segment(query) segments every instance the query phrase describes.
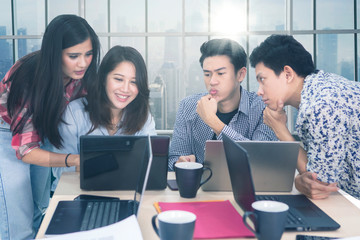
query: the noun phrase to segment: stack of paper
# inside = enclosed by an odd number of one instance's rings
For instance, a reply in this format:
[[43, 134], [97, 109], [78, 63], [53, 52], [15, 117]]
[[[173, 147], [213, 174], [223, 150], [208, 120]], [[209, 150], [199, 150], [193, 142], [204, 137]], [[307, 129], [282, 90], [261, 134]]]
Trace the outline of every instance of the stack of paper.
[[105, 240], [103, 239], [110, 240], [120, 240], [124, 239], [143, 240], [141, 231], [137, 220], [135, 214], [123, 220], [118, 222], [104, 227], [98, 228], [91, 230], [59, 235], [50, 238], [53, 240]]

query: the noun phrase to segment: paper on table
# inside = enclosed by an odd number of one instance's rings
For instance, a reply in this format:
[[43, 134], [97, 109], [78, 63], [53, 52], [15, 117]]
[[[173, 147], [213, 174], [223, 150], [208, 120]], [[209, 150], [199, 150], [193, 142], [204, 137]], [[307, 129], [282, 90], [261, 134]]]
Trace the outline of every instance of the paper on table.
[[56, 240], [62, 239], [60, 240], [105, 240], [103, 239], [110, 240], [115, 240], [128, 239], [141, 240], [143, 239], [139, 225], [135, 215], [133, 215], [121, 221], [104, 227], [98, 228], [91, 230], [59, 235], [50, 238]]
[[360, 236], [354, 236], [356, 237], [342, 238], [338, 240], [360, 240]]
[[154, 204], [158, 211], [177, 210], [183, 210], [191, 212], [195, 214], [197, 218], [195, 224], [194, 238], [198, 239], [205, 238], [224, 238], [247, 237], [254, 237], [254, 234], [247, 229], [243, 223], [241, 215], [236, 210], [230, 202], [227, 200], [225, 201], [215, 201], [181, 202], [159, 202]]

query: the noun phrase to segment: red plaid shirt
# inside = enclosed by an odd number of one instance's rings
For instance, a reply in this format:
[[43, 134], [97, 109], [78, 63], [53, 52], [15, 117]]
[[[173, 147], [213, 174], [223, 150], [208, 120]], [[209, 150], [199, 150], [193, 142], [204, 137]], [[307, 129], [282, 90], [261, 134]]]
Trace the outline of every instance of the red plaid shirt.
[[[11, 145], [16, 151], [16, 155], [18, 159], [22, 159], [22, 157], [33, 149], [40, 147], [40, 142], [41, 140], [36, 130], [33, 125], [32, 120], [32, 116], [30, 116], [25, 125], [21, 133], [15, 134], [12, 139]], [[11, 119], [8, 114], [7, 107], [7, 100], [9, 92], [11, 89], [10, 87], [11, 83], [5, 83], [14, 69], [18, 67], [16, 63], [8, 72], [3, 79], [0, 84], [0, 121], [4, 121], [9, 124], [13, 123], [16, 125], [21, 119], [27, 110], [27, 106], [23, 109], [16, 119]], [[72, 79], [70, 83], [66, 87], [64, 94], [65, 99], [67, 104], [72, 100], [84, 95], [86, 91], [80, 91], [81, 87], [81, 80], [76, 80]]]

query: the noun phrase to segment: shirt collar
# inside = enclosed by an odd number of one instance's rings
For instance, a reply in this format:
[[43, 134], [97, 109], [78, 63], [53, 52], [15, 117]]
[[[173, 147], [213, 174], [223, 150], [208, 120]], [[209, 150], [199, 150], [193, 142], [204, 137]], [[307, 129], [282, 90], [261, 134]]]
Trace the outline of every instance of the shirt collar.
[[244, 113], [245, 115], [249, 115], [249, 97], [248, 92], [244, 90], [242, 86], [240, 88], [240, 92], [241, 96], [240, 98], [240, 102], [239, 106], [238, 111]]

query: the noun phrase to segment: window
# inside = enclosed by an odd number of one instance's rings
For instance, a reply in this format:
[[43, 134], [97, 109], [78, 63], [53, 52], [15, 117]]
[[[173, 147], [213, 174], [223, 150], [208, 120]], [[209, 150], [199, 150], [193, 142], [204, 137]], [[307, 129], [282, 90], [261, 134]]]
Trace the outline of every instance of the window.
[[[138, 49], [143, 56], [148, 66], [151, 106], [157, 129], [172, 130], [179, 101], [189, 95], [205, 91], [202, 71], [199, 62], [201, 44], [209, 39], [226, 37], [238, 41], [248, 54], [270, 34], [292, 34], [312, 54], [317, 68], [343, 75], [351, 80], [359, 81], [359, 26], [359, 0], [315, 0], [205, 0], [136, 0], [130, 1], [120, 0], [116, 1], [98, 0], [33, 0], [30, 5], [27, 0], [2, 0], [0, 4], [0, 72], [1, 79], [16, 60], [28, 53], [40, 49], [42, 35], [48, 22], [57, 15], [67, 13], [83, 16], [95, 30], [99, 36], [102, 47], [102, 56], [114, 45], [128, 45]], [[247, 76], [241, 86], [251, 91], [257, 91], [254, 68], [248, 68]], [[297, 111], [289, 107], [289, 129], [293, 130]]]

